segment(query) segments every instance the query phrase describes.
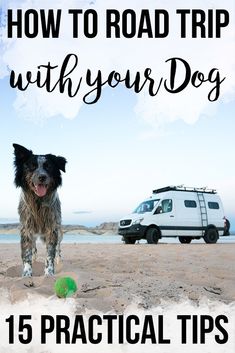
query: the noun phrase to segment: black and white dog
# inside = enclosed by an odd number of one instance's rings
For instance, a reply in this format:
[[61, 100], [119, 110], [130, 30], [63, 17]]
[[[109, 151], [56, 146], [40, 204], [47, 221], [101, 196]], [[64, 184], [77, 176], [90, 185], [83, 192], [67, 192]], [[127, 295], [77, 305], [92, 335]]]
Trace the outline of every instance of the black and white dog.
[[15, 168], [15, 183], [16, 187], [21, 187], [22, 191], [19, 204], [18, 210], [20, 218], [21, 228], [21, 250], [23, 265], [23, 276], [32, 276], [32, 260], [36, 253], [36, 238], [39, 233], [41, 238], [46, 244], [47, 256], [45, 266], [45, 275], [50, 276], [54, 274], [54, 262], [56, 257], [60, 258], [60, 243], [62, 239], [61, 218], [61, 210], [60, 201], [57, 192], [57, 188], [62, 184], [61, 171], [65, 172], [66, 159], [60, 156], [56, 156], [51, 154], [41, 155], [34, 155], [32, 151], [24, 147], [17, 144], [13, 144], [15, 158], [14, 162]]

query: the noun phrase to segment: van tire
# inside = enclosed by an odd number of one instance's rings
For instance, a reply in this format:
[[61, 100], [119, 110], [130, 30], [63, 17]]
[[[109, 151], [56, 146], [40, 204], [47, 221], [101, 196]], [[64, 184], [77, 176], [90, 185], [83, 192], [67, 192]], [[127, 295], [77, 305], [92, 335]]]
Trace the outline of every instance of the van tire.
[[149, 228], [146, 233], [146, 237], [148, 245], [149, 244], [157, 244], [159, 239], [159, 233], [157, 229], [155, 228]]
[[205, 233], [203, 238], [204, 238], [205, 243], [212, 244], [212, 243], [216, 243], [219, 237], [218, 234], [217, 230], [214, 228], [210, 228], [208, 229], [207, 229]]
[[230, 228], [230, 224], [229, 220], [225, 218], [225, 226], [224, 235], [227, 236], [225, 235], [230, 235], [230, 231], [229, 233]]
[[127, 237], [127, 239], [125, 236], [124, 240], [125, 244], [135, 244], [136, 240], [136, 239], [131, 238]]
[[180, 243], [184, 244], [188, 244], [191, 243], [192, 239], [193, 238], [186, 236], [188, 237], [180, 236], [179, 235], [179, 239]]

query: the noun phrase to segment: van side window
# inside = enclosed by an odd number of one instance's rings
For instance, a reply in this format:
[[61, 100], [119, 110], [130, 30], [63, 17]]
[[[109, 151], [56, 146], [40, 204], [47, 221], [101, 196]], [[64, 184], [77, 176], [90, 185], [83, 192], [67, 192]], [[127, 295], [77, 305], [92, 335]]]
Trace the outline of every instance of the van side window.
[[192, 200], [185, 200], [184, 203], [185, 207], [190, 208], [196, 208], [197, 206], [197, 205], [196, 201]]
[[162, 200], [158, 206], [155, 212], [155, 214], [164, 213], [171, 212], [172, 210], [172, 200], [170, 199], [164, 199], [166, 200]]
[[219, 209], [219, 204], [216, 202], [208, 202], [208, 207], [211, 209]]

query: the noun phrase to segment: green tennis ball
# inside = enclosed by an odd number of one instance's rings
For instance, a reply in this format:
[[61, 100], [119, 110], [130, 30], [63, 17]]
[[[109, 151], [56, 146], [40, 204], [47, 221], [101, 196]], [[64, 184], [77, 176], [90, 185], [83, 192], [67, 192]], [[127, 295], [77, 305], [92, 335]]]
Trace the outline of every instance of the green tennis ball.
[[74, 279], [70, 277], [60, 277], [62, 278], [58, 278], [55, 283], [54, 288], [56, 295], [60, 298], [65, 298], [73, 295], [77, 290], [77, 285]]

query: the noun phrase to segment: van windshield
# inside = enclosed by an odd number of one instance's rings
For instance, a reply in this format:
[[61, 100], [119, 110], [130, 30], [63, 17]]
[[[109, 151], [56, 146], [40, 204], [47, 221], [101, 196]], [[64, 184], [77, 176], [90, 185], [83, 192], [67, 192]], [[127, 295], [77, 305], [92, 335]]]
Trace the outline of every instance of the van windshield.
[[148, 200], [141, 203], [133, 212], [134, 213], [140, 214], [148, 212], [151, 212], [154, 208], [160, 199], [154, 199], [152, 200]]

